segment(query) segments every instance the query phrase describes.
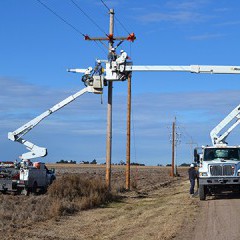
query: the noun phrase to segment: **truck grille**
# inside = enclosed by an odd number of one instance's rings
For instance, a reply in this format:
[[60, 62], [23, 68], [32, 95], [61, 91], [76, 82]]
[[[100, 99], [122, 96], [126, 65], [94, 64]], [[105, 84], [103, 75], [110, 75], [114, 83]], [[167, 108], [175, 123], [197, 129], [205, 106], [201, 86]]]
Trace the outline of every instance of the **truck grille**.
[[234, 165], [211, 165], [210, 168], [210, 172], [212, 176], [232, 176], [234, 173]]

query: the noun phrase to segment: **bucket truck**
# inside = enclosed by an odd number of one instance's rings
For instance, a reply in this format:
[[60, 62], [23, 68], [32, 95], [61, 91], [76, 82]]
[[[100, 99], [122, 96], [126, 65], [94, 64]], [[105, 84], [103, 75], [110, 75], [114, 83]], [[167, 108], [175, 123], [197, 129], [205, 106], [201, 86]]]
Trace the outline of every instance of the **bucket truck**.
[[196, 148], [194, 151], [194, 157], [195, 162], [199, 164], [199, 194], [200, 200], [205, 200], [207, 195], [217, 194], [228, 190], [240, 192], [240, 146], [228, 146], [226, 139], [228, 136], [240, 122], [240, 105], [239, 105], [229, 113], [210, 133], [210, 135], [212, 142], [212, 146], [203, 146], [200, 154]]
[[4, 192], [9, 191], [21, 192], [23, 194], [28, 195], [29, 192], [35, 192], [39, 189], [45, 190], [48, 185], [50, 185], [55, 178], [54, 170], [48, 170], [44, 163], [40, 162], [36, 162], [32, 163], [31, 160], [35, 158], [44, 157], [47, 155], [47, 149], [43, 147], [38, 146], [31, 142], [22, 138], [22, 137], [35, 127], [43, 120], [49, 116], [53, 113], [59, 110], [67, 105], [85, 93], [89, 92], [90, 93], [101, 94], [103, 89], [103, 79], [101, 75], [96, 70], [102, 69], [99, 63], [95, 69], [90, 68], [86, 69], [84, 83], [86, 87], [74, 94], [68, 97], [55, 105], [40, 115], [35, 118], [14, 131], [8, 133], [8, 137], [10, 141], [18, 142], [24, 145], [28, 151], [20, 156], [21, 163], [17, 163], [9, 164], [12, 166], [7, 166], [3, 163], [0, 167], [0, 191]]
[[[232, 116], [231, 114], [222, 124], [212, 131], [211, 135], [214, 140], [214, 145], [211, 150], [210, 147], [206, 148], [200, 166], [200, 200], [205, 199], [208, 189], [218, 189], [223, 186], [239, 187], [239, 161], [239, 147], [228, 147], [223, 143], [226, 137], [239, 122], [234, 124], [226, 133], [221, 136], [216, 136], [217, 132]], [[121, 54], [114, 60], [109, 61], [105, 60], [98, 60], [102, 63], [106, 64], [104, 73], [103, 74], [105, 81], [125, 81], [131, 73], [135, 71], [139, 71], [141, 72], [148, 71], [171, 72], [182, 72], [214, 74], [240, 74], [240, 66], [232, 66], [200, 65], [178, 66], [136, 66], [130, 61], [126, 52], [121, 51]], [[87, 69], [80, 69], [69, 69], [68, 72], [80, 73], [84, 74]], [[215, 151], [216, 158], [211, 159], [207, 158], [207, 152]], [[231, 160], [227, 158], [229, 153], [234, 153], [235, 157]], [[82, 76], [83, 81], [89, 77], [84, 75]], [[236, 108], [237, 113], [239, 108]], [[211, 188], [206, 188], [211, 185]]]

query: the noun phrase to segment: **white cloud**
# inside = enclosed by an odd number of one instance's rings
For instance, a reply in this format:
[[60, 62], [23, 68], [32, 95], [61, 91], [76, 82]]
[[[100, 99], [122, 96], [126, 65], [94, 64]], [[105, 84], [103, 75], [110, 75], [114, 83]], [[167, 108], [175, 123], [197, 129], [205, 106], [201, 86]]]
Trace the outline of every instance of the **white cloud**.
[[212, 34], [214, 33], [207, 33], [205, 34], [197, 35], [189, 37], [189, 39], [194, 40], [204, 40], [213, 39], [220, 38], [225, 36], [225, 34], [218, 33]]
[[149, 23], [160, 22], [173, 22], [177, 24], [190, 23], [197, 22], [201, 22], [206, 20], [207, 18], [208, 17], [204, 15], [196, 12], [180, 11], [176, 11], [172, 12], [165, 12], [167, 13], [161, 12], [154, 12], [145, 14], [138, 17], [138, 20], [145, 24]]
[[240, 21], [238, 20], [234, 20], [236, 21], [227, 21], [215, 24], [215, 26], [221, 26], [219, 27], [226, 26], [231, 26], [240, 25]]
[[136, 19], [140, 22], [146, 24], [150, 23], [167, 22], [172, 22], [176, 24], [184, 24], [204, 22], [214, 17], [213, 15], [208, 15], [201, 11], [204, 6], [206, 6], [207, 2], [203, 0], [201, 1], [172, 1], [168, 1], [164, 4], [159, 3], [159, 4], [149, 2], [147, 13], [145, 8], [141, 12], [141, 8], [137, 8], [137, 15]]

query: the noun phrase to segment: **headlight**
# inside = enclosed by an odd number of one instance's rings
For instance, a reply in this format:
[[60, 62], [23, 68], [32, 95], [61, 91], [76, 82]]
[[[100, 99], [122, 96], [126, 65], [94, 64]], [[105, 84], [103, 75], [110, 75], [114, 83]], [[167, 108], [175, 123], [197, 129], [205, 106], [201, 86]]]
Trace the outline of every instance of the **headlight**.
[[240, 170], [238, 170], [237, 175], [238, 176], [240, 176]]
[[199, 176], [208, 176], [208, 173], [206, 172], [201, 172], [200, 171]]

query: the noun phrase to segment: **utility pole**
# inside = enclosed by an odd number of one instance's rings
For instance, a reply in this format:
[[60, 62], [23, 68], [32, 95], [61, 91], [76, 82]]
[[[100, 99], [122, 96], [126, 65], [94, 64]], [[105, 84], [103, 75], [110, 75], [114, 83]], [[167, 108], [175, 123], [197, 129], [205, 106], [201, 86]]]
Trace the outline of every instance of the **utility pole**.
[[131, 73], [128, 77], [128, 90], [127, 107], [127, 138], [126, 155], [126, 190], [130, 190], [130, 167], [131, 149]]
[[[112, 93], [113, 85], [112, 81], [108, 81], [108, 95], [107, 122], [107, 133], [106, 152], [106, 184], [109, 189], [111, 188], [111, 163], [112, 143]], [[112, 9], [110, 9], [110, 19], [109, 32], [109, 36], [113, 36], [114, 28], [114, 10]], [[113, 49], [113, 41], [109, 41], [109, 50], [110, 52], [112, 47]]]
[[[107, 129], [106, 150], [106, 184], [109, 190], [111, 187], [111, 165], [112, 145], [112, 107], [113, 89], [113, 85], [112, 81], [108, 81], [108, 98], [107, 119]], [[110, 17], [109, 30], [109, 34], [105, 37], [91, 37], [87, 35], [85, 35], [85, 40], [100, 41], [108, 41], [109, 44], [108, 49], [109, 47], [108, 51], [109, 53], [114, 46], [114, 42], [115, 40], [123, 42], [125, 40], [127, 40], [133, 42], [136, 38], [134, 33], [130, 33], [127, 37], [115, 37], [114, 34], [114, 9], [110, 9], [109, 11]], [[119, 46], [120, 44], [116, 45]]]
[[175, 160], [175, 128], [176, 122], [176, 118], [175, 116], [174, 122], [172, 124], [172, 157], [171, 172], [170, 174], [173, 178], [175, 174], [174, 175]]

